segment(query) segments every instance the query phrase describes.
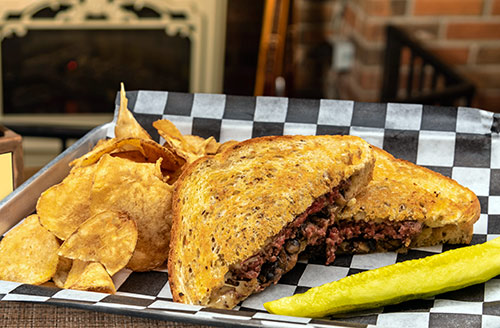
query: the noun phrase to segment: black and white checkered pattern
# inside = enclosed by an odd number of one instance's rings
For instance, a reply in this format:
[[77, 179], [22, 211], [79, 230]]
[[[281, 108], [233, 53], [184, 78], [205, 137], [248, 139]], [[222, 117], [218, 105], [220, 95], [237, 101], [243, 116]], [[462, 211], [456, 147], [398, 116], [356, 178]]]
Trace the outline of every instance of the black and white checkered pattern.
[[[154, 120], [166, 118], [172, 120], [183, 134], [193, 134], [205, 137], [213, 136], [219, 141], [240, 140], [267, 135], [298, 134], [308, 135], [321, 134], [347, 134], [356, 135], [396, 156], [430, 168], [454, 179], [473, 190], [480, 197], [481, 215], [474, 227], [473, 245], [500, 236], [500, 117], [492, 113], [470, 108], [439, 107], [405, 104], [382, 104], [335, 100], [292, 99], [273, 97], [251, 97], [150, 91], [128, 92], [129, 106], [137, 119], [157, 141], [163, 142], [151, 124]], [[342, 278], [348, 275], [410, 259], [420, 258], [458, 246], [440, 245], [410, 250], [407, 254], [383, 253], [360, 255], [340, 255], [330, 267], [323, 265], [324, 259], [301, 259], [293, 270], [286, 274], [279, 283], [247, 299], [234, 310], [216, 310], [181, 304], [173, 303], [168, 283], [168, 273], [159, 271], [138, 273], [123, 270], [113, 277], [118, 291], [116, 295], [68, 290], [6, 282], [0, 282], [0, 296], [5, 300], [41, 302], [190, 322], [250, 326], [262, 326], [405, 327], [500, 327], [500, 276], [488, 282], [423, 300], [416, 300], [355, 314], [322, 320], [271, 315], [265, 312], [262, 304], [267, 301], [305, 291], [311, 287]], [[108, 136], [114, 136], [111, 128]]]

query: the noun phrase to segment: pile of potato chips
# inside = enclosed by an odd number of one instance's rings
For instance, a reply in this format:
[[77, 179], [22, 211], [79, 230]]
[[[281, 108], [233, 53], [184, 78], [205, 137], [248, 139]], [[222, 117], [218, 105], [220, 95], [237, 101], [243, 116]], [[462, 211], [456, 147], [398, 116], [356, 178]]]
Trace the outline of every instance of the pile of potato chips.
[[161, 120], [152, 123], [165, 141], [164, 145], [157, 144], [140, 125], [127, 108], [127, 98], [122, 84], [120, 108], [115, 128], [115, 138], [100, 141], [90, 152], [72, 162], [70, 174], [60, 183], [44, 191], [37, 202], [36, 213], [28, 217], [19, 225], [7, 233], [0, 243], [0, 279], [32, 284], [42, 284], [52, 280], [57, 287], [112, 293], [116, 291], [111, 277], [124, 268], [136, 271], [147, 271], [162, 267], [165, 263], [168, 255], [172, 217], [171, 209], [173, 185], [186, 166], [200, 157], [220, 152], [235, 142], [229, 142], [221, 145], [212, 137], [205, 139], [195, 136], [183, 136], [171, 121]]

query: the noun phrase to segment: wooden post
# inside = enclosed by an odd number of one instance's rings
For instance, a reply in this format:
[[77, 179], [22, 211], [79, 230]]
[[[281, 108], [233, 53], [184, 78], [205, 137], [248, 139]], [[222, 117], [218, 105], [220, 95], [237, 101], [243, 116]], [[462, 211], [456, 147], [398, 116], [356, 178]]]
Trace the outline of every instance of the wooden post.
[[21, 136], [10, 130], [0, 125], [0, 201], [22, 183], [23, 165], [23, 161], [22, 140]]
[[255, 96], [269, 95], [271, 96], [276, 94], [275, 86], [276, 78], [282, 75], [283, 71], [284, 51], [288, 25], [288, 20], [290, 4], [290, 0], [266, 0], [265, 4], [262, 27], [255, 84], [254, 93]]

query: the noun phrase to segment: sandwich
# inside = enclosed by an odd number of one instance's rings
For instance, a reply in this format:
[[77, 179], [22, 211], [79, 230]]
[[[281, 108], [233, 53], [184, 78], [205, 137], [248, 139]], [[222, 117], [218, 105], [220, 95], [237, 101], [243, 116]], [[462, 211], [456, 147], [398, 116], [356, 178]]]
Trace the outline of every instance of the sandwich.
[[261, 291], [279, 280], [282, 275], [294, 267], [300, 254], [309, 246], [324, 244], [329, 229], [336, 220], [339, 213], [371, 179], [374, 161], [370, 145], [358, 137], [348, 136], [273, 136], [252, 139], [231, 145], [219, 154], [203, 157], [190, 164], [179, 177], [174, 190], [172, 235], [168, 263], [169, 281], [174, 301], [219, 308], [232, 308], [253, 293]]
[[434, 245], [442, 243], [467, 244], [471, 241], [474, 224], [480, 216], [479, 201], [474, 193], [451, 179], [428, 169], [394, 157], [385, 151], [373, 146], [369, 146], [358, 138], [346, 136], [285, 136], [252, 139], [232, 146], [219, 155], [199, 159], [182, 174], [174, 193], [172, 239], [168, 267], [172, 293], [175, 301], [221, 308], [231, 308], [253, 293], [261, 291], [278, 280], [295, 265], [299, 254], [307, 250], [307, 255], [320, 255], [325, 257], [326, 264], [333, 263], [337, 254], [392, 251], [405, 252], [408, 248]]
[[326, 264], [333, 263], [336, 254], [345, 253], [362, 253], [388, 251], [404, 252], [411, 247], [431, 246], [442, 243], [457, 244], [470, 244], [473, 233], [473, 225], [480, 217], [480, 206], [477, 196], [470, 190], [460, 185], [456, 181], [428, 169], [400, 159], [395, 159], [392, 155], [381, 149], [373, 146], [373, 153], [376, 160], [372, 180], [356, 197], [348, 202], [329, 231], [323, 246], [326, 252]]

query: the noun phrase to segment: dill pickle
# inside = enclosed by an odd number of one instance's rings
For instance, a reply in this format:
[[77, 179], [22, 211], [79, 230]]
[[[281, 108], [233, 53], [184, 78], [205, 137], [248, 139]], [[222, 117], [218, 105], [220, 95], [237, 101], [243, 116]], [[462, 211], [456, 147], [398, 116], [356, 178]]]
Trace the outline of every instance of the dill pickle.
[[418, 298], [424, 298], [484, 282], [500, 274], [500, 237], [484, 243], [456, 249], [419, 259], [402, 262], [372, 270], [362, 272], [308, 290], [307, 292], [265, 303], [264, 307], [271, 313], [285, 315], [308, 317], [323, 317], [329, 315], [383, 306]]

